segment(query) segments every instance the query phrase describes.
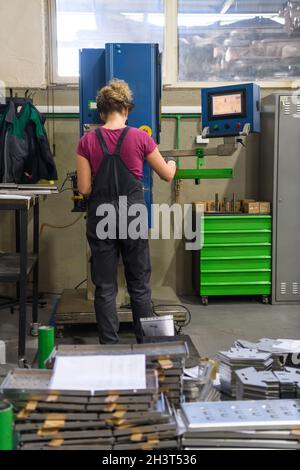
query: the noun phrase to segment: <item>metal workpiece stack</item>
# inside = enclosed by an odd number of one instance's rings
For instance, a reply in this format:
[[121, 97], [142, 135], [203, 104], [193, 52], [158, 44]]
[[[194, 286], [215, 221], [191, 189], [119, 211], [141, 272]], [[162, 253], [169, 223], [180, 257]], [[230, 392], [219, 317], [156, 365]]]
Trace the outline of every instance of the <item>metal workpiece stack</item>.
[[106, 391], [96, 392], [92, 395], [88, 392], [53, 391], [49, 389], [52, 371], [16, 370], [9, 373], [1, 387], [2, 396], [10, 401], [14, 407], [16, 419], [16, 430], [19, 436], [19, 445], [21, 450], [110, 450], [143, 449], [147, 450], [162, 449], [177, 449], [177, 427], [168, 402], [158, 391], [157, 377], [154, 371], [147, 371], [147, 388], [143, 390]]
[[286, 366], [300, 368], [300, 340], [282, 339], [278, 339], [262, 338], [256, 343], [245, 340], [236, 340], [234, 346], [240, 349], [242, 348], [251, 349], [256, 349], [257, 351], [271, 353], [273, 360], [272, 370], [280, 370]]
[[94, 345], [90, 346], [59, 346], [57, 352], [57, 356], [62, 356], [89, 355], [94, 354], [98, 355], [105, 354], [142, 354], [146, 356], [147, 370], [153, 370], [157, 372], [160, 393], [164, 393], [168, 399], [175, 407], [179, 407], [183, 397], [183, 381], [182, 379], [186, 361], [189, 355], [188, 345], [185, 341], [178, 340], [173, 342], [159, 343], [125, 345], [107, 346]]
[[300, 449], [300, 400], [278, 400], [264, 401], [239, 401], [212, 403], [197, 403], [183, 404], [181, 408], [182, 419], [185, 424], [186, 429], [182, 436], [182, 446], [184, 450], [213, 449]]
[[182, 400], [183, 392], [183, 381], [182, 377], [184, 368], [184, 365], [181, 359], [174, 359], [169, 356], [165, 356], [165, 357], [157, 359], [148, 362], [148, 366], [153, 367], [153, 369], [157, 371], [159, 384], [159, 391], [165, 395], [176, 408], [179, 407]]
[[198, 366], [191, 369], [187, 369], [184, 371], [183, 384], [183, 390], [184, 398], [185, 402], [195, 402], [220, 401], [220, 394], [214, 386], [212, 378], [212, 365], [208, 362], [203, 362]]
[[280, 399], [280, 390], [279, 383], [272, 371], [257, 371], [255, 368], [251, 367], [236, 371], [237, 389], [237, 396], [236, 394], [238, 400], [249, 399], [247, 400], [256, 399]]
[[219, 369], [221, 388], [222, 392], [235, 398], [237, 394], [236, 385], [236, 371], [253, 366], [257, 370], [262, 371], [266, 371], [271, 369], [273, 362], [272, 355], [269, 353], [261, 352], [254, 349], [231, 348], [229, 351], [221, 351], [216, 355], [219, 362]]
[[236, 372], [237, 384], [237, 400], [266, 399], [279, 399], [300, 398], [300, 370], [293, 368], [286, 368], [281, 371], [258, 371], [253, 368], [245, 368]]

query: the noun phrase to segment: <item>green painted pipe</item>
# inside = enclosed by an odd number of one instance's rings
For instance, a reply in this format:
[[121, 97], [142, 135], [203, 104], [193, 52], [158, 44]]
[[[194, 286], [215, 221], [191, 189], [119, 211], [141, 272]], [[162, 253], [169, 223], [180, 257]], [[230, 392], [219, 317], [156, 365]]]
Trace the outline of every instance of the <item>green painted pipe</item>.
[[[78, 113], [43, 113], [44, 116], [49, 119], [78, 119], [80, 118], [80, 114]], [[174, 114], [171, 113], [167, 114], [163, 114], [162, 117], [164, 119], [175, 119], [179, 118], [179, 117], [184, 119], [199, 118], [201, 117], [201, 114]]]
[[0, 451], [10, 451], [14, 449], [13, 421], [13, 407], [9, 404], [4, 402], [0, 402]]
[[39, 328], [38, 335], [38, 361], [39, 369], [46, 369], [45, 363], [49, 358], [53, 351], [55, 347], [55, 332], [54, 327], [49, 327], [45, 326]]
[[204, 179], [231, 179], [234, 177], [234, 173], [233, 169], [226, 168], [222, 169], [178, 169], [175, 179], [179, 180], [182, 179], [189, 179], [193, 180]]

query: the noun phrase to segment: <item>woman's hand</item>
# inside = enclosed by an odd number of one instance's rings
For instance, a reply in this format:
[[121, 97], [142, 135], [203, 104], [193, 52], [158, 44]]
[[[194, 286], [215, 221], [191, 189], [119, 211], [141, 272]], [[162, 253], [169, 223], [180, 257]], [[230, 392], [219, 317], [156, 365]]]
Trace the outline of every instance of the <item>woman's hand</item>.
[[174, 178], [177, 170], [177, 167], [175, 161], [170, 161], [167, 163], [159, 151], [157, 147], [150, 155], [148, 155], [146, 159], [150, 166], [158, 175], [163, 180], [167, 182], [171, 182]]

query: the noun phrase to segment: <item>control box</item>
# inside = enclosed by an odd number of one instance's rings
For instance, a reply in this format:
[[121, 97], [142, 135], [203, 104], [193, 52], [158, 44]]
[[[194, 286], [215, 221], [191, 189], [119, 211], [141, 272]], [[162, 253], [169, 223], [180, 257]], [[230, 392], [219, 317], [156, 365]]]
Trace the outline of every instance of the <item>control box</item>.
[[256, 84], [247, 84], [208, 88], [202, 89], [202, 127], [207, 129], [206, 136], [211, 138], [215, 137], [238, 136], [242, 134], [246, 125], [250, 126], [250, 133], [260, 133], [260, 87]]

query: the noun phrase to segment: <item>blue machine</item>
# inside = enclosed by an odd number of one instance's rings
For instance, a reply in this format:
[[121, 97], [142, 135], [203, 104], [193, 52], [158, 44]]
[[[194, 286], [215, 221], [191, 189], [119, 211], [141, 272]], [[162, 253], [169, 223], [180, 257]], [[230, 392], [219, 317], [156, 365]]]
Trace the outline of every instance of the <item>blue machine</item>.
[[202, 89], [202, 125], [203, 129], [207, 128], [206, 137], [216, 137], [237, 136], [242, 133], [246, 125], [250, 125], [250, 132], [255, 133], [260, 133], [260, 87], [256, 84], [246, 84], [242, 85], [227, 86]]
[[[133, 90], [135, 106], [134, 110], [130, 113], [128, 125], [133, 127], [140, 128], [149, 133], [158, 144], [160, 140], [161, 120], [161, 94], [162, 90], [161, 73], [161, 57], [158, 44], [107, 44], [105, 49], [84, 49], [80, 51], [80, 130], [82, 135], [100, 125], [100, 120], [97, 110], [95, 100], [97, 92], [107, 83], [114, 78], [125, 80]], [[145, 199], [149, 213], [149, 222], [151, 227], [151, 207], [153, 200], [152, 192], [153, 186], [152, 171], [146, 162], [144, 168], [144, 179]]]

